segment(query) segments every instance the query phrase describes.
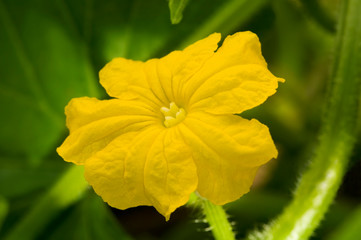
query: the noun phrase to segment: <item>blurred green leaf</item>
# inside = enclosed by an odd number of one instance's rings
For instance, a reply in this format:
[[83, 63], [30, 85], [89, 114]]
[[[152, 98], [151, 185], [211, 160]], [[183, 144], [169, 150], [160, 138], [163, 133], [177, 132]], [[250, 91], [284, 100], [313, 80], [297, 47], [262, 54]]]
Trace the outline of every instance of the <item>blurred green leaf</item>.
[[[38, 166], [29, 166], [29, 164], [24, 164], [23, 159], [9, 158], [0, 158], [0, 192], [3, 196], [11, 199], [22, 196], [28, 194], [37, 190], [43, 189], [51, 184], [60, 176], [61, 172], [65, 169], [66, 165], [61, 161], [44, 161], [44, 163]], [[16, 184], [16, 187], [13, 185]]]
[[169, 31], [172, 25], [168, 22], [168, 10], [166, 5], [163, 0], [146, 1], [140, 0], [132, 1], [94, 1], [94, 7], [95, 9], [93, 17], [93, 37], [91, 43], [96, 57], [99, 58], [95, 61], [102, 67], [107, 62], [116, 57], [123, 57], [138, 60], [146, 60], [152, 56], [156, 50], [162, 47], [169, 36]]
[[344, 222], [340, 225], [332, 232], [331, 232], [329, 240], [340, 240], [338, 239], [346, 240], [350, 240], [361, 239], [361, 231], [360, 233], [361, 225], [361, 206], [357, 207], [359, 208], [354, 209], [353, 213], [348, 215], [348, 216]]
[[1, 44], [0, 67], [0, 96], [1, 108], [0, 108], [2, 132], [0, 136], [0, 151], [7, 155], [24, 157], [34, 159], [40, 159], [52, 149], [65, 128], [63, 111], [64, 107], [71, 98], [87, 95], [95, 95], [95, 75], [84, 48], [84, 43], [78, 34], [64, 20], [66, 14], [52, 1], [38, 0], [34, 1], [16, 0], [1, 0], [0, 5], [0, 40]]
[[320, 0], [302, 0], [301, 2], [303, 5], [305, 10], [309, 15], [312, 18], [319, 24], [328, 31], [333, 32], [337, 31], [336, 30], [336, 20], [332, 18], [332, 17], [320, 4]]
[[96, 196], [93, 192], [90, 192], [67, 216], [53, 223], [54, 227], [49, 229], [50, 230], [57, 229], [51, 233], [45, 233], [47, 239], [56, 240], [68, 239], [71, 240], [99, 240], [97, 239], [106, 240], [120, 239], [128, 240], [132, 239], [121, 227], [110, 210], [100, 197]]
[[117, 1], [81, 0], [77, 1], [65, 0], [64, 1], [68, 7], [68, 13], [74, 21], [74, 26], [84, 38], [88, 44], [90, 54], [97, 70], [103, 67], [105, 63], [116, 57], [124, 57], [136, 60], [146, 60], [151, 57], [154, 57], [154, 53], [166, 45], [166, 41], [172, 36], [171, 31], [173, 27], [169, 21], [169, 10], [163, 0], [146, 1], [140, 0], [128, 1]]
[[124, 1], [101, 1], [97, 0], [93, 1], [85, 0], [75, 1], [65, 0], [69, 6], [70, 12], [76, 21], [76, 25], [80, 32], [89, 37], [89, 47], [94, 62], [97, 69], [103, 67], [105, 63], [116, 57], [123, 57], [138, 60], [146, 60], [153, 57], [161, 57], [176, 49], [180, 49], [216, 31], [228, 34], [238, 26], [249, 20], [253, 15], [256, 12], [266, 5], [267, 0], [246, 1], [230, 0], [201, 0], [192, 2], [192, 7], [187, 10], [187, 18], [182, 20], [182, 24], [176, 25], [172, 25], [169, 21], [169, 9], [163, 0], [143, 1], [144, 0]]
[[23, 218], [18, 221], [5, 238], [8, 240], [20, 240], [33, 239], [41, 233], [49, 222], [57, 216], [62, 211], [83, 197], [83, 194], [88, 186], [88, 185], [83, 176], [84, 170], [82, 166], [71, 166], [48, 191], [35, 204], [25, 215]]
[[8, 213], [8, 203], [5, 198], [4, 199], [1, 195], [0, 198], [0, 231], [4, 220]]
[[[237, 28], [241, 26], [259, 11], [263, 7], [268, 3], [268, 0], [255, 0], [251, 1], [243, 0], [230, 0], [221, 2], [214, 13], [208, 16], [206, 20], [199, 23], [199, 27], [189, 36], [182, 41], [181, 48], [185, 47], [193, 42], [205, 37], [210, 34], [214, 32], [219, 32], [223, 34], [223, 36], [229, 34]], [[200, 8], [198, 11], [202, 11]]]
[[183, 16], [183, 12], [188, 3], [189, 0], [169, 0], [169, 7], [170, 11], [171, 19], [172, 24], [177, 24], [181, 21]]

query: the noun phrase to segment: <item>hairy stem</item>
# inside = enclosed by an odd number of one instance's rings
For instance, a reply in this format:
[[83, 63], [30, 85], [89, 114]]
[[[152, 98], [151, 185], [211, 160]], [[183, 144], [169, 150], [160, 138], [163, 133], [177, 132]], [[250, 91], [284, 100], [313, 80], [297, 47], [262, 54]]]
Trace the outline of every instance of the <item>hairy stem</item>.
[[343, 0], [336, 45], [335, 58], [331, 80], [329, 88], [328, 103], [326, 108], [322, 126], [319, 145], [307, 171], [303, 175], [295, 192], [295, 196], [291, 203], [277, 219], [261, 233], [257, 232], [250, 235], [248, 239], [308, 239], [319, 224], [333, 200], [340, 185], [348, 164], [357, 135], [357, 125], [359, 116], [361, 89], [361, 27], [361, 15], [358, 13], [361, 8], [361, 1], [357, 0]]
[[206, 199], [203, 199], [199, 198], [203, 212], [215, 239], [218, 240], [234, 240], [235, 238], [231, 225], [228, 220], [225, 212], [222, 206], [215, 205]]

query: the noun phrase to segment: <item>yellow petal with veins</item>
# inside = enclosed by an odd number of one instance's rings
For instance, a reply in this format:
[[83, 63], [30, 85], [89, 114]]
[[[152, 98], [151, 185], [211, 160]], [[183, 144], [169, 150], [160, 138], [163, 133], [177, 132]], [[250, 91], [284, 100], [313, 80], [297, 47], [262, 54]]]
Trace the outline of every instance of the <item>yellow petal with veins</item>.
[[194, 93], [189, 100], [190, 111], [205, 111], [216, 114], [228, 114], [241, 113], [246, 110], [250, 109], [263, 103], [267, 98], [275, 93], [278, 86], [279, 78], [276, 77], [261, 65], [250, 64], [248, 65], [238, 65], [231, 67], [219, 72], [203, 82]]
[[198, 182], [196, 168], [192, 158], [191, 152], [189, 148], [184, 142], [176, 127], [167, 129], [155, 139], [150, 148], [147, 157], [144, 172], [145, 188], [151, 201], [153, 206], [168, 219], [171, 213], [177, 208], [185, 204], [188, 200], [190, 194], [196, 190]]
[[220, 39], [220, 34], [213, 34], [208, 37], [197, 42], [191, 45], [182, 51], [175, 51], [160, 59], [152, 59], [146, 62], [136, 61], [120, 58], [115, 58], [102, 69], [99, 74], [100, 78], [100, 82], [110, 96], [116, 97], [120, 99], [140, 99], [146, 101], [151, 105], [163, 106], [175, 101], [181, 105], [185, 105], [185, 99], [181, 96], [177, 90], [193, 75], [199, 70], [206, 60], [207, 60], [213, 55], [218, 43]]
[[82, 97], [84, 98], [76, 98], [71, 100], [65, 110], [67, 117], [67, 123], [70, 133], [61, 146], [57, 150], [58, 154], [63, 157], [64, 160], [78, 164], [83, 164], [88, 158], [93, 156], [97, 152], [101, 150], [117, 137], [129, 131], [138, 131], [149, 125], [158, 125], [162, 124], [160, 117], [151, 108], [142, 102], [132, 101], [122, 101], [117, 99], [105, 100], [98, 100], [94, 98]]
[[126, 133], [117, 138], [109, 144], [101, 151], [94, 155], [85, 162], [85, 178], [94, 189], [96, 193], [102, 197], [110, 206], [120, 209], [124, 209], [141, 205], [152, 205], [151, 201], [147, 198], [144, 186], [144, 169], [145, 161], [149, 147], [154, 139], [161, 130], [157, 128], [149, 128], [142, 131], [135, 131]]
[[190, 194], [195, 191], [197, 184], [197, 178], [196, 169], [191, 156], [191, 152], [185, 144], [175, 128], [168, 130], [152, 127], [142, 131], [126, 133], [116, 139], [105, 148], [85, 163], [85, 175], [87, 180], [93, 187], [96, 192], [107, 202], [112, 206], [120, 209], [124, 209], [141, 205], [152, 205], [168, 220], [171, 213], [177, 208], [185, 204], [188, 200]]
[[127, 100], [139, 99], [145, 102], [150, 106], [155, 107], [163, 104], [158, 97], [154, 93], [149, 84], [145, 70], [145, 63], [140, 61], [135, 61], [122, 58], [115, 58], [110, 62], [99, 72], [100, 82], [110, 96], [118, 98], [118, 99]]
[[161, 83], [163, 87], [167, 93], [170, 102], [175, 102], [183, 106], [187, 105], [188, 101], [185, 97], [183, 93], [183, 89], [187, 82], [191, 79], [193, 75], [197, 73], [208, 60], [216, 53], [213, 52], [217, 49], [221, 36], [219, 33], [214, 33], [205, 38], [198, 41], [192, 44], [186, 48], [182, 51], [174, 51], [159, 60], [159, 65], [168, 70], [168, 75], [164, 75], [159, 78]]
[[[267, 69], [267, 65], [261, 53], [261, 46], [257, 36], [253, 33], [249, 32], [239, 32], [226, 38], [221, 46], [217, 51], [187, 83], [183, 90], [184, 97], [193, 103], [200, 100], [203, 95], [210, 99], [202, 103], [202, 107], [207, 105], [207, 110], [220, 114], [235, 113], [239, 113], [246, 109], [252, 108], [262, 103], [266, 98], [274, 93], [279, 81], [283, 81], [283, 79], [274, 77]], [[252, 103], [247, 106], [241, 101], [244, 101]], [[243, 95], [245, 90], [247, 95]], [[244, 87], [246, 90], [239, 89]], [[218, 108], [213, 110], [211, 108]], [[215, 91], [219, 87], [219, 89]]]
[[266, 163], [273, 158], [277, 157], [277, 152], [267, 127], [256, 120], [248, 120], [233, 115], [223, 116], [204, 113], [190, 113], [184, 122], [178, 126], [187, 144], [191, 147], [194, 161], [197, 167], [198, 179], [199, 182], [197, 190], [204, 197], [216, 204], [224, 204], [236, 200], [248, 191], [253, 181], [256, 172], [259, 166]]

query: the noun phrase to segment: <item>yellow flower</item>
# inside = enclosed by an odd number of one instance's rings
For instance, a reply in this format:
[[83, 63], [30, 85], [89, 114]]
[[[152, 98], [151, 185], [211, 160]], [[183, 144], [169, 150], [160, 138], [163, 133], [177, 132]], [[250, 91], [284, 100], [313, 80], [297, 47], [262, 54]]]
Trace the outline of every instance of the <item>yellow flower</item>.
[[277, 152], [267, 127], [254, 119], [247, 120], [233, 114], [239, 113], [263, 103], [269, 96], [275, 93], [279, 82], [284, 80], [274, 76], [268, 71], [266, 62], [262, 56], [259, 41], [256, 35], [250, 32], [240, 32], [226, 38], [222, 46], [217, 50], [220, 34], [216, 33], [191, 45], [182, 51], [175, 51], [160, 59], [152, 59], [146, 62], [134, 61], [121, 58], [115, 58], [100, 71], [100, 82], [110, 96], [115, 98], [108, 100], [99, 100], [87, 97], [72, 99], [65, 110], [70, 134], [57, 150], [64, 160], [85, 166], [85, 176], [96, 192], [111, 206], [122, 209], [143, 205], [152, 205], [168, 219], [173, 210], [186, 203], [191, 193], [196, 191], [203, 197], [218, 205], [224, 204], [235, 200], [248, 192], [258, 168], [271, 159], [277, 157]]

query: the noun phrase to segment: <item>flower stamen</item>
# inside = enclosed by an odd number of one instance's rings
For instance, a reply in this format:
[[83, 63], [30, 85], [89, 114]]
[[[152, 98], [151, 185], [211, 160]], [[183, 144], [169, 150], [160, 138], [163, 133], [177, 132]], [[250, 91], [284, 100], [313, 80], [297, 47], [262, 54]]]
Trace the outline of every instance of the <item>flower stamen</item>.
[[171, 102], [169, 108], [165, 107], [161, 107], [160, 110], [163, 113], [165, 121], [164, 122], [165, 127], [170, 128], [168, 127], [172, 127], [178, 124], [184, 120], [186, 116], [186, 113], [184, 109], [183, 108], [179, 108], [174, 102]]

